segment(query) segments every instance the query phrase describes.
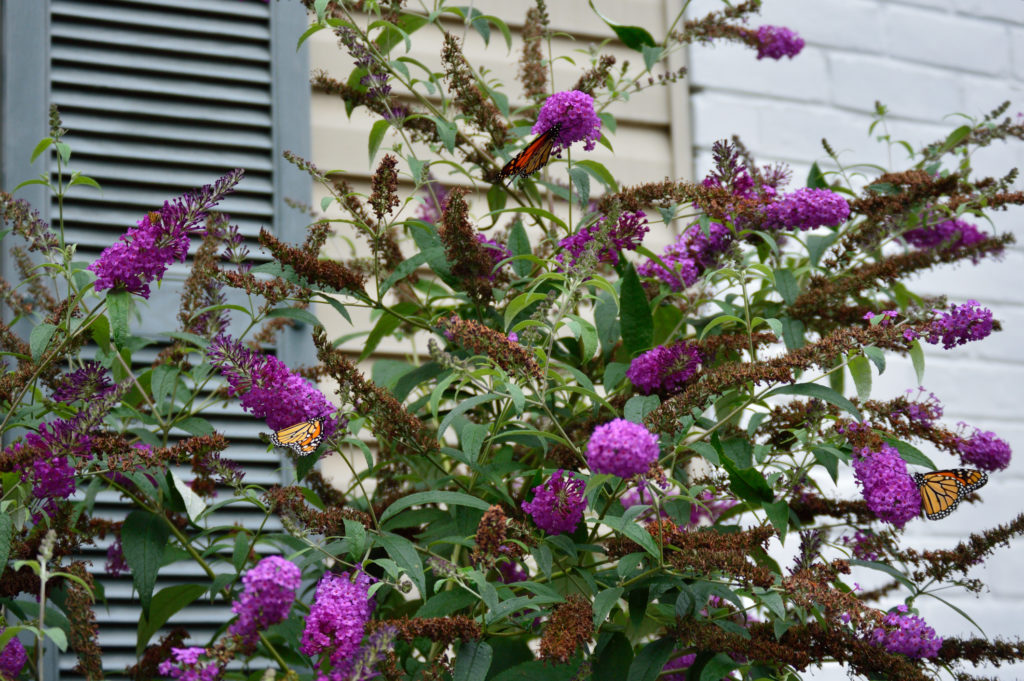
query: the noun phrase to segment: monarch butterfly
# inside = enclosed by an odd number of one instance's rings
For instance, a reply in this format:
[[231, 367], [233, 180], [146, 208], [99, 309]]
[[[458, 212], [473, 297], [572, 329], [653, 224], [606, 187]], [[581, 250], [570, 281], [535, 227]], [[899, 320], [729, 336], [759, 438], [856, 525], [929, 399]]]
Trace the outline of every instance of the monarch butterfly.
[[561, 123], [556, 123], [543, 133], [539, 135], [505, 165], [498, 173], [497, 178], [501, 180], [513, 176], [525, 177], [537, 171], [547, 163], [553, 146], [561, 127]]
[[914, 474], [914, 480], [918, 487], [922, 501], [922, 507], [928, 519], [935, 520], [948, 516], [966, 496], [985, 485], [989, 479], [984, 472], [966, 469], [950, 469]]
[[300, 455], [307, 455], [315, 452], [323, 437], [323, 426], [324, 420], [320, 418], [313, 418], [276, 431], [269, 436], [275, 446], [288, 447]]

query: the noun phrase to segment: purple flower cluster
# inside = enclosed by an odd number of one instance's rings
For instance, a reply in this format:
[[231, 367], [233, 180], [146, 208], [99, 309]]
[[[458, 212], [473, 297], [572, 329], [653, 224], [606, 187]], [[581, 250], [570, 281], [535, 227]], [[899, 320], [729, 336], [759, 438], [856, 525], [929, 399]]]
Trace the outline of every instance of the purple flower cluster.
[[560, 469], [544, 483], [533, 488], [534, 497], [532, 501], [522, 503], [522, 509], [530, 514], [536, 525], [549, 534], [571, 533], [575, 530], [582, 518], [586, 505], [584, 494], [586, 482], [572, 474]]
[[6, 453], [15, 461], [26, 461], [21, 470], [21, 480], [32, 483], [33, 498], [41, 503], [42, 511], [51, 517], [56, 510], [57, 500], [68, 498], [75, 491], [75, 459], [91, 459], [91, 438], [88, 434], [88, 425], [83, 418], [77, 418], [70, 420], [58, 420], [40, 425], [38, 432], [28, 432], [22, 441], [11, 445]]
[[85, 361], [82, 368], [61, 376], [57, 381], [57, 386], [52, 395], [52, 400], [69, 404], [77, 400], [88, 400], [108, 395], [115, 389], [110, 381], [106, 369], [96, 361]]
[[215, 681], [223, 671], [214, 659], [201, 660], [201, 656], [207, 655], [206, 649], [201, 647], [189, 647], [187, 648], [171, 648], [172, 656], [159, 664], [158, 671], [161, 675], [184, 681]]
[[896, 610], [887, 614], [883, 621], [884, 626], [874, 629], [868, 639], [872, 645], [883, 647], [890, 652], [899, 653], [915, 659], [935, 657], [944, 641], [920, 616], [903, 614], [908, 611], [907, 605], [898, 605]]
[[712, 490], [703, 490], [696, 498], [702, 504], [692, 504], [690, 514], [689, 524], [693, 526], [702, 525], [706, 519], [708, 525], [713, 525], [721, 515], [738, 504], [738, 500], [731, 498], [718, 498]]
[[561, 240], [559, 245], [571, 256], [566, 258], [566, 253], [558, 253], [556, 258], [563, 267], [571, 267], [580, 259], [591, 242], [599, 240], [599, 245], [596, 254], [598, 260], [615, 264], [619, 262], [619, 250], [635, 250], [641, 243], [650, 227], [643, 211], [623, 212], [615, 224], [608, 231], [605, 239], [599, 239], [606, 219], [603, 217], [594, 224], [572, 235]]
[[529, 573], [517, 562], [505, 560], [496, 565], [503, 584], [511, 584], [516, 582], [527, 581], [529, 578]]
[[853, 556], [859, 560], [872, 561], [878, 561], [879, 555], [875, 549], [876, 545], [875, 535], [867, 534], [858, 529], [853, 537], [843, 536], [842, 540], [844, 544], [851, 547]]
[[280, 429], [314, 418], [324, 418], [325, 435], [330, 436], [337, 428], [335, 421], [329, 418], [336, 410], [319, 391], [304, 378], [288, 369], [286, 365], [275, 357], [260, 354], [247, 348], [240, 342], [225, 335], [218, 335], [207, 348], [207, 356], [226, 378], [229, 385], [229, 395], [239, 395], [242, 407], [259, 418], [264, 418], [271, 429]]
[[846, 200], [837, 193], [824, 189], [801, 188], [766, 206], [764, 210], [764, 220], [762, 225], [764, 229], [773, 230], [799, 229], [804, 231], [824, 226], [835, 227], [844, 222], [850, 215], [850, 207]]
[[357, 655], [360, 650], [365, 628], [375, 605], [367, 593], [372, 579], [365, 572], [357, 571], [353, 582], [351, 574], [334, 575], [326, 573], [317, 586], [314, 602], [307, 617], [301, 641], [300, 651], [307, 655], [316, 655], [328, 651], [331, 670], [326, 676], [321, 670], [322, 659], [316, 662], [317, 678], [332, 681], [345, 681], [351, 675]]
[[[942, 405], [938, 399], [933, 393], [929, 393], [927, 398], [923, 400], [921, 398], [924, 393], [924, 388], [919, 386], [916, 400], [909, 401], [903, 412], [906, 416], [908, 420], [919, 425], [930, 427], [943, 416], [944, 410]], [[912, 392], [908, 390], [908, 395]]]
[[699, 223], [693, 223], [671, 244], [664, 249], [660, 259], [670, 268], [669, 270], [652, 260], [641, 263], [637, 269], [640, 275], [661, 279], [675, 291], [681, 290], [693, 284], [701, 273], [716, 266], [722, 253], [728, 250], [734, 239], [732, 232], [726, 227], [718, 223], [713, 222], [708, 225], [707, 233]]
[[779, 26], [763, 25], [757, 29], [758, 59], [768, 58], [778, 60], [784, 57], [791, 58], [799, 54], [806, 42], [790, 29]]
[[1009, 445], [992, 431], [983, 431], [977, 428], [970, 438], [960, 438], [957, 444], [963, 463], [972, 465], [987, 471], [1003, 470], [1009, 465], [1012, 453]]
[[687, 681], [687, 669], [693, 665], [696, 660], [696, 654], [678, 655], [669, 660], [663, 667], [662, 674], [658, 677], [660, 681]]
[[[0, 673], [4, 678], [11, 679], [17, 679], [28, 659], [26, 651], [20, 640], [16, 636], [10, 639], [2, 651], [0, 651]], [[2, 634], [5, 628], [0, 627], [0, 634]]]
[[444, 210], [446, 206], [449, 192], [441, 183], [431, 178], [424, 184], [425, 194], [422, 202], [417, 209], [416, 213], [416, 217], [425, 222], [433, 224], [439, 224]]
[[[362, 648], [358, 657], [355, 661], [354, 667], [347, 681], [368, 681], [381, 677], [375, 669], [380, 661], [386, 660], [387, 655], [393, 648], [398, 631], [394, 626], [386, 625], [374, 630], [368, 638], [366, 643]], [[318, 675], [318, 681], [328, 678], [323, 675]]]
[[222, 176], [212, 185], [207, 185], [197, 191], [185, 194], [170, 202], [165, 202], [160, 210], [146, 215], [114, 244], [103, 251], [98, 259], [87, 267], [97, 275], [95, 290], [122, 289], [145, 298], [150, 296], [150, 282], [161, 279], [172, 262], [184, 262], [188, 250], [190, 236], [198, 232], [209, 211], [242, 179], [243, 171], [239, 169]]
[[621, 418], [617, 418], [594, 429], [587, 448], [587, 459], [589, 468], [596, 473], [611, 474], [624, 478], [643, 473], [657, 460], [660, 450], [657, 437], [644, 426]]
[[865, 448], [855, 452], [852, 464], [857, 482], [861, 486], [867, 506], [877, 517], [896, 526], [901, 527], [920, 512], [921, 500], [917, 486], [907, 471], [906, 464], [893, 446], [884, 444], [879, 452], [873, 452]]
[[593, 99], [590, 95], [578, 90], [558, 92], [550, 96], [542, 106], [532, 130], [532, 134], [542, 134], [557, 124], [562, 124], [554, 144], [558, 149], [567, 149], [572, 143], [585, 140], [584, 150], [589, 151], [593, 150], [600, 136], [601, 122], [594, 109]]
[[958, 219], [956, 220], [948, 220], [935, 225], [917, 228], [908, 231], [903, 234], [904, 239], [913, 246], [920, 249], [944, 248], [957, 249], [972, 245], [988, 238], [974, 225]]
[[[510, 258], [512, 254], [508, 247], [497, 241], [488, 238], [481, 233], [476, 233], [477, 242], [481, 244], [485, 252], [489, 254], [495, 268], [503, 260]], [[494, 270], [490, 275], [490, 280], [493, 281], [500, 270]]]
[[248, 644], [254, 643], [260, 631], [287, 618], [301, 582], [301, 574], [299, 568], [293, 563], [278, 556], [270, 556], [263, 559], [243, 576], [243, 592], [232, 605], [232, 611], [239, 617], [228, 629], [229, 633], [241, 636], [243, 641]]
[[633, 359], [625, 375], [645, 396], [654, 393], [673, 394], [679, 391], [685, 383], [695, 376], [700, 367], [701, 359], [700, 350], [694, 345], [686, 341], [667, 346], [661, 345], [640, 355]]
[[981, 307], [976, 300], [968, 300], [965, 304], [959, 305], [953, 304], [948, 312], [940, 313], [939, 317], [932, 322], [926, 340], [932, 344], [937, 344], [941, 339], [944, 349], [950, 349], [956, 346], [983, 339], [993, 331], [993, 317], [991, 309]]

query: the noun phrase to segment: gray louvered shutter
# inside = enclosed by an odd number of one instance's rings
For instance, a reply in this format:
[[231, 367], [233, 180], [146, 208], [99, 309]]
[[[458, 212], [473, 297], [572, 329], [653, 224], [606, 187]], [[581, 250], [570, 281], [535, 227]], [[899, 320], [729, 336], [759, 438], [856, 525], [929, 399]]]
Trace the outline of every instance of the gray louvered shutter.
[[[240, 228], [256, 254], [255, 236], [264, 225], [286, 240], [301, 241], [305, 218], [284, 204], [284, 199], [309, 200], [309, 182], [280, 158], [285, 149], [308, 155], [309, 94], [305, 51], [296, 55], [295, 44], [306, 22], [299, 4], [251, 0], [18, 0], [4, 5], [4, 95], [3, 148], [5, 189], [44, 170], [42, 159], [28, 169], [29, 151], [46, 132], [46, 107], [51, 103], [58, 105], [73, 153], [71, 166], [100, 182], [103, 192], [79, 186], [63, 203], [66, 240], [80, 244], [75, 260], [91, 261], [144, 214], [184, 191], [207, 184], [235, 167], [245, 168], [245, 179], [220, 207]], [[107, 542], [86, 554], [105, 591], [107, 607], [97, 607], [105, 669], [116, 677], [134, 662], [139, 611], [132, 604], [131, 577], [109, 579], [103, 572]], [[263, 425], [233, 406], [204, 416], [233, 442], [225, 456], [244, 465], [247, 481], [265, 485], [281, 482], [281, 460], [255, 438]], [[141, 327], [144, 334], [174, 329], [184, 266], [173, 266], [159, 290], [155, 286], [148, 307], [154, 321]], [[231, 614], [227, 605], [199, 604], [172, 619], [170, 625], [189, 629], [192, 645], [203, 643]], [[310, 362], [309, 349], [298, 332], [286, 332], [277, 353], [290, 364]], [[198, 567], [184, 565], [175, 572], [162, 570], [156, 590], [174, 584], [208, 581]], [[52, 223], [58, 222], [58, 204], [39, 191], [20, 192]], [[97, 515], [121, 520], [128, 511], [113, 494], [97, 498]], [[69, 654], [55, 660], [60, 679], [73, 679], [74, 656]], [[215, 523], [255, 525], [261, 518], [236, 513], [219, 517]], [[132, 357], [140, 368], [152, 362], [162, 345], [158, 343]], [[3, 273], [12, 277], [11, 262], [3, 260]]]

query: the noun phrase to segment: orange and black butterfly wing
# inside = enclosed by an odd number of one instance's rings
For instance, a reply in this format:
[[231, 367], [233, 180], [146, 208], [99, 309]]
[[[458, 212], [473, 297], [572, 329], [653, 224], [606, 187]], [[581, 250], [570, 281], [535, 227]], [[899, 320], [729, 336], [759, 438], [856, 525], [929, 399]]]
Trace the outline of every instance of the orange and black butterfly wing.
[[561, 123], [557, 123], [536, 138], [505, 165], [499, 172], [497, 176], [499, 180], [516, 176], [525, 177], [535, 172], [541, 168], [548, 162], [553, 146], [561, 127]]
[[958, 480], [964, 489], [965, 496], [970, 493], [982, 487], [988, 482], [988, 478], [987, 474], [981, 471], [961, 468], [948, 471], [955, 474]]
[[933, 520], [944, 518], [955, 510], [959, 502], [964, 496], [964, 489], [955, 476], [945, 475], [946, 471], [938, 471], [922, 474], [915, 474], [914, 479], [918, 487], [921, 497], [923, 511], [928, 519]]
[[279, 430], [270, 435], [271, 442], [277, 446], [287, 447], [301, 455], [306, 455], [314, 452], [322, 441], [323, 433], [323, 418], [316, 418], [308, 421], [304, 421]]

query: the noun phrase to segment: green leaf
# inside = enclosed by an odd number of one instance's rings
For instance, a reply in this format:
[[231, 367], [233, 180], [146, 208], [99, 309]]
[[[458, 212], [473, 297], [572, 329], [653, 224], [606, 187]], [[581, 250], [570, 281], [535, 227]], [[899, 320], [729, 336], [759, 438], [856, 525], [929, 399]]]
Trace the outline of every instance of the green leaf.
[[422, 563], [416, 551], [415, 545], [407, 539], [398, 535], [390, 533], [383, 533], [379, 538], [379, 542], [386, 552], [408, 575], [421, 594], [426, 594], [426, 583]]
[[785, 499], [773, 502], [762, 502], [762, 507], [765, 511], [768, 518], [779, 534], [780, 541], [784, 542], [788, 527], [789, 515], [789, 508]]
[[852, 415], [859, 421], [863, 421], [863, 417], [852, 402], [831, 388], [813, 383], [805, 383], [778, 387], [766, 394], [764, 399], [775, 395], [794, 395], [807, 396], [821, 399], [846, 411]]
[[121, 533], [124, 558], [131, 570], [134, 587], [138, 592], [144, 615], [149, 616], [152, 595], [163, 554], [170, 532], [166, 522], [160, 517], [147, 511], [135, 510], [128, 515], [123, 524]]
[[920, 450], [908, 443], [886, 435], [882, 435], [883, 439], [889, 444], [894, 447], [907, 464], [926, 467], [932, 470], [936, 470], [937, 468], [934, 462]]
[[620, 321], [622, 337], [627, 351], [631, 356], [649, 348], [653, 338], [653, 319], [646, 293], [643, 288], [633, 265], [629, 264], [622, 278], [620, 298]]
[[214, 434], [214, 427], [205, 419], [200, 417], [192, 416], [175, 422], [175, 426], [193, 435], [200, 436], [207, 436]]
[[286, 318], [295, 320], [313, 327], [319, 326], [320, 322], [317, 317], [307, 310], [299, 308], [278, 308], [269, 311], [266, 315], [267, 318]]
[[204, 500], [197, 494], [183, 481], [175, 474], [171, 472], [174, 487], [181, 497], [187, 514], [189, 518], [192, 522], [196, 522], [206, 507]]
[[444, 249], [441, 247], [435, 247], [418, 253], [400, 263], [386, 280], [381, 285], [379, 294], [382, 296], [395, 284], [401, 281], [410, 275], [421, 265], [428, 263], [433, 259], [444, 258]]
[[910, 346], [910, 354], [916, 374], [917, 381], [919, 385], [923, 383], [925, 368], [925, 358], [923, 350], [919, 340], [917, 340]]
[[44, 635], [52, 640], [58, 647], [61, 652], [66, 652], [68, 643], [67, 640], [67, 635], [63, 630], [58, 627], [47, 627], [43, 629]]
[[0, 575], [2, 575], [6, 567], [10, 553], [11, 543], [13, 535], [13, 519], [9, 512], [0, 513]]
[[770, 502], [773, 497], [773, 493], [762, 473], [753, 468], [740, 469], [728, 459], [722, 459], [721, 464], [728, 473], [730, 481], [730, 487], [740, 498], [757, 503]]
[[473, 605], [477, 602], [477, 596], [465, 590], [451, 590], [449, 591], [441, 591], [428, 599], [415, 613], [415, 617], [419, 618], [438, 617], [446, 616]]
[[603, 15], [594, 7], [593, 0], [589, 0], [590, 7], [598, 17], [602, 19], [615, 33], [622, 42], [629, 48], [640, 52], [642, 45], [654, 46], [658, 44], [647, 30], [641, 27], [618, 24], [612, 21]]
[[446, 504], [454, 506], [464, 506], [486, 511], [490, 506], [488, 502], [464, 493], [437, 490], [433, 491], [416, 493], [401, 498], [392, 503], [381, 515], [379, 519], [381, 523], [414, 505], [423, 504]]
[[746, 324], [744, 320], [734, 315], [728, 314], [724, 314], [717, 316], [707, 323], [701, 331], [700, 336], [701, 340], [713, 329], [726, 323], [733, 322], [745, 327]]
[[626, 420], [631, 421], [635, 423], [642, 424], [645, 416], [660, 406], [661, 401], [658, 395], [633, 395], [626, 403], [623, 409], [623, 415]]
[[813, 162], [809, 171], [806, 183], [806, 187], [814, 189], [828, 189], [829, 187], [824, 175], [817, 163]]
[[110, 324], [106, 316], [98, 315], [90, 325], [89, 330], [94, 340], [101, 349], [105, 350], [109, 349], [110, 341]]
[[701, 441], [697, 441], [688, 445], [688, 448], [696, 452], [705, 459], [714, 465], [720, 465], [721, 459], [717, 449], [709, 443]]
[[57, 328], [54, 324], [42, 323], [34, 327], [30, 333], [29, 341], [31, 356], [34, 361], [38, 361], [46, 349]]
[[141, 655], [152, 636], [175, 614], [207, 592], [207, 586], [199, 584], [181, 584], [167, 587], [159, 591], [153, 598], [149, 613], [139, 618], [137, 633], [137, 654]]
[[660, 551], [652, 536], [642, 527], [632, 520], [627, 520], [622, 517], [610, 516], [606, 516], [599, 521], [618, 532], [619, 532], [642, 547], [646, 551], [655, 558], [660, 558]]
[[490, 681], [569, 681], [576, 677], [578, 669], [571, 664], [553, 665], [548, 661], [530, 660], [505, 670], [490, 679]]
[[578, 167], [569, 168], [569, 173], [572, 185], [575, 188], [579, 205], [585, 207], [589, 201], [590, 193], [590, 176], [586, 170]]
[[54, 143], [54, 139], [50, 137], [45, 137], [37, 143], [36, 147], [33, 150], [30, 157], [30, 163], [34, 162], [50, 145]]
[[[366, 340], [364, 348], [359, 357], [358, 361], [363, 361], [375, 350], [383, 338], [391, 334], [401, 323], [401, 318], [391, 313], [389, 309], [385, 308], [381, 316], [368, 336]], [[395, 305], [395, 311], [403, 315], [416, 310], [416, 306], [410, 302], [403, 302]]]
[[854, 381], [859, 399], [864, 402], [870, 398], [872, 383], [872, 375], [870, 363], [863, 355], [858, 355], [848, 360], [848, 366]]
[[484, 681], [489, 670], [493, 656], [493, 651], [490, 645], [484, 641], [463, 641], [458, 652], [452, 677], [453, 681]]
[[490, 430], [490, 426], [483, 424], [470, 423], [463, 427], [461, 434], [462, 449], [470, 462], [476, 462], [479, 457], [482, 445]]
[[391, 124], [386, 120], [377, 120], [372, 127], [368, 139], [369, 163], [372, 164], [382, 142], [385, 134]]
[[812, 265], [817, 266], [825, 251], [835, 242], [838, 237], [838, 233], [834, 232], [824, 235], [811, 235], [807, 237], [807, 244], [809, 260]]
[[659, 46], [642, 45], [641, 50], [645, 65], [647, 71], [651, 71], [656, 64], [660, 61], [663, 55], [663, 49]]
[[788, 269], [778, 269], [774, 271], [776, 288], [787, 305], [792, 305], [796, 300], [799, 295], [800, 290], [792, 271]]
[[506, 307], [504, 314], [504, 328], [509, 329], [512, 322], [521, 311], [533, 304], [546, 299], [546, 295], [541, 293], [533, 292], [527, 292], [519, 295], [510, 302]]
[[502, 396], [493, 394], [478, 395], [465, 400], [461, 402], [447, 414], [440, 424], [437, 435], [438, 440], [442, 439], [443, 434], [454, 418], [480, 404], [500, 398]]
[[964, 139], [969, 136], [972, 130], [970, 126], [964, 125], [957, 128], [950, 133], [941, 147], [938, 153], [943, 154], [951, 150]]
[[719, 681], [723, 678], [727, 677], [729, 673], [741, 666], [733, 660], [730, 656], [725, 653], [718, 653], [706, 663], [700, 673], [699, 681]]
[[886, 367], [886, 363], [884, 351], [875, 346], [867, 346], [861, 349], [865, 355], [877, 368], [879, 375], [883, 374]]
[[129, 331], [129, 315], [133, 308], [133, 302], [130, 294], [125, 291], [112, 291], [107, 294], [106, 298], [108, 315], [110, 319], [114, 344], [119, 349], [123, 348], [128, 341]]
[[835, 483], [838, 478], [838, 459], [832, 452], [825, 448], [821, 447], [813, 447], [812, 452], [817, 462], [821, 464], [829, 473]]
[[626, 681], [653, 681], [657, 678], [675, 650], [676, 642], [673, 638], [661, 638], [650, 643], [640, 650], [630, 666]]
[[623, 593], [624, 589], [621, 587], [613, 587], [604, 590], [597, 594], [593, 602], [593, 620], [595, 630], [598, 630], [607, 618], [609, 613]]
[[[521, 221], [517, 220], [511, 227], [508, 238], [508, 246], [513, 256], [528, 255], [532, 255], [531, 247], [527, 233]], [[532, 264], [525, 259], [517, 259], [512, 261], [511, 265], [515, 274], [519, 277], [526, 277], [532, 269]]]
[[872, 569], [883, 572], [891, 576], [902, 584], [912, 592], [915, 590], [915, 585], [901, 572], [897, 569], [885, 563], [855, 559], [849, 559], [851, 565], [866, 567]]
[[626, 678], [634, 658], [633, 650], [628, 639], [620, 632], [615, 632], [611, 636], [604, 648], [599, 651], [597, 657], [597, 662], [593, 667], [592, 681], [621, 681]]
[[455, 125], [444, 119], [436, 116], [427, 116], [430, 120], [434, 122], [438, 135], [448, 152], [451, 153], [454, 149], [456, 137], [457, 129]]
[[574, 161], [575, 165], [584, 169], [592, 175], [592, 176], [614, 192], [619, 192], [619, 185], [610, 171], [602, 163], [587, 159], [588, 160]]

